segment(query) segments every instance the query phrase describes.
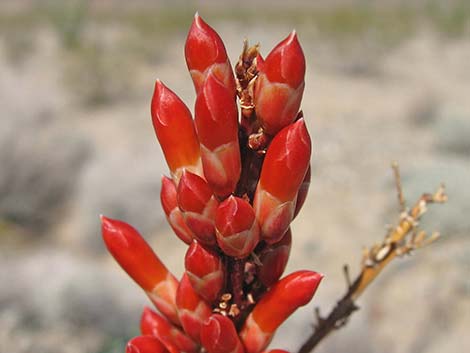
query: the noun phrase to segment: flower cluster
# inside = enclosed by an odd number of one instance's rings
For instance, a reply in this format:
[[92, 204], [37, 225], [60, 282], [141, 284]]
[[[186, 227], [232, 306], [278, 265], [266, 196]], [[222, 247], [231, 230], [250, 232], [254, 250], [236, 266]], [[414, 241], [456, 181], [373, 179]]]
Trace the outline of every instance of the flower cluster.
[[311, 300], [322, 278], [317, 272], [304, 270], [295, 272], [280, 279], [288, 260], [292, 239], [290, 224], [304, 202], [310, 181], [310, 167], [311, 141], [299, 109], [304, 87], [305, 59], [295, 32], [282, 41], [263, 60], [257, 46], [249, 47], [246, 43], [242, 54], [233, 71], [220, 36], [196, 14], [185, 44], [185, 58], [197, 93], [194, 121], [190, 111], [179, 97], [157, 79], [151, 107], [153, 125], [172, 177], [162, 177], [161, 202], [168, 221], [177, 236], [188, 245], [185, 260], [185, 272], [179, 281], [167, 269], [136, 229], [123, 222], [102, 216], [102, 233], [107, 248], [121, 266], [145, 292], [158, 310], [144, 309], [141, 320], [141, 334], [127, 344], [127, 353], [193, 352], [224, 353], [257, 353], [265, 350], [278, 327], [298, 308]]

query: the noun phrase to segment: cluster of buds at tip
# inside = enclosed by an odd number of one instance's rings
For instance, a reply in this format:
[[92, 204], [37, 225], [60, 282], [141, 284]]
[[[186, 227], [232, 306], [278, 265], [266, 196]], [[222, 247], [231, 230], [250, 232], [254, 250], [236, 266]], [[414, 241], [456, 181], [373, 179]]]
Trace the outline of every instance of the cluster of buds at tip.
[[293, 237], [290, 226], [305, 201], [310, 181], [311, 142], [303, 116], [299, 110], [304, 87], [305, 59], [295, 31], [282, 41], [263, 60], [258, 46], [248, 47], [247, 42], [233, 72], [221, 37], [196, 14], [185, 44], [186, 62], [196, 90], [194, 117], [180, 98], [157, 79], [151, 105], [151, 113], [154, 129], [169, 168], [170, 176], [163, 176], [160, 197], [162, 206], [169, 224], [179, 239], [188, 245], [184, 260], [185, 270], [179, 281], [171, 274], [141, 235], [129, 224], [102, 216], [103, 239], [109, 251], [121, 266], [146, 293], [158, 311], [145, 307], [141, 320], [141, 335], [132, 339], [126, 347], [126, 353], [201, 353], [288, 353], [281, 350], [265, 351], [277, 328], [299, 307], [307, 304], [312, 298], [322, 278], [321, 274], [306, 270], [298, 271], [281, 278], [288, 261]]

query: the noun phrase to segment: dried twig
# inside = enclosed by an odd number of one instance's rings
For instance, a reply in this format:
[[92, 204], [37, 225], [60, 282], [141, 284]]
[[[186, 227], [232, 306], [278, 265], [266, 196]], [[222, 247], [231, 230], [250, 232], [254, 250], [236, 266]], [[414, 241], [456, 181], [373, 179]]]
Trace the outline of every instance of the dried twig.
[[352, 313], [358, 309], [355, 303], [358, 298], [389, 263], [398, 256], [409, 254], [412, 250], [420, 248], [433, 242], [440, 236], [437, 232], [428, 237], [424, 231], [417, 232], [418, 222], [427, 209], [427, 205], [433, 203], [443, 203], [447, 201], [444, 186], [440, 186], [434, 194], [423, 194], [411, 209], [407, 211], [401, 185], [401, 181], [398, 166], [395, 161], [392, 165], [394, 172], [401, 212], [398, 224], [389, 231], [382, 242], [364, 251], [362, 263], [362, 270], [353, 282], [350, 281], [348, 267], [344, 268], [348, 286], [346, 294], [339, 300], [334, 308], [326, 318], [321, 317], [318, 309], [316, 310], [317, 322], [311, 335], [297, 353], [304, 353], [311, 352], [321, 340], [335, 330], [345, 325]]

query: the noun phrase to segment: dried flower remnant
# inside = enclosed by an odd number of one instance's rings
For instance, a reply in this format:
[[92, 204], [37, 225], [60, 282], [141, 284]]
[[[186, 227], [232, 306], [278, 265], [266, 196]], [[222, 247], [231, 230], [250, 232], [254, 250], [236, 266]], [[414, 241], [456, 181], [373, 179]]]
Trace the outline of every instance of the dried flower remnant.
[[185, 51], [186, 61], [197, 93], [194, 117], [180, 98], [157, 79], [151, 105], [151, 112], [154, 128], [169, 167], [171, 178], [162, 176], [161, 203], [169, 223], [176, 234], [189, 247], [184, 258], [185, 271], [179, 283], [134, 228], [123, 222], [103, 217], [103, 236], [108, 249], [118, 262], [149, 295], [159, 312], [145, 307], [141, 321], [141, 335], [129, 341], [127, 352], [161, 352], [256, 353], [263, 352], [279, 326], [298, 308], [311, 300], [322, 278], [321, 274], [311, 271], [299, 271], [280, 279], [286, 266], [292, 240], [290, 224], [305, 199], [308, 188], [311, 144], [305, 123], [299, 112], [304, 83], [305, 59], [294, 31], [262, 61], [258, 46], [250, 47], [246, 43], [234, 74], [220, 35], [196, 14], [186, 41]]

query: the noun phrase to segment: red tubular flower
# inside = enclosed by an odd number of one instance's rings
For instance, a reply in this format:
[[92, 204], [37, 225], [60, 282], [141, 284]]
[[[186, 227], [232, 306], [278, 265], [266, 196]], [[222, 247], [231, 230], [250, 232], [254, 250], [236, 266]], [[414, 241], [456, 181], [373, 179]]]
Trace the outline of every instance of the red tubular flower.
[[216, 241], [214, 223], [215, 213], [218, 203], [210, 188], [204, 179], [190, 172], [184, 171], [180, 180], [177, 191], [177, 196], [179, 208], [183, 212], [183, 216], [186, 224], [192, 231], [195, 238], [203, 244], [210, 246], [215, 245]]
[[157, 136], [173, 178], [177, 185], [183, 169], [187, 169], [197, 174], [202, 175], [199, 143], [194, 126], [190, 111], [177, 95], [164, 85], [161, 81], [157, 80], [155, 85], [155, 89], [151, 104], [152, 121]]
[[128, 342], [126, 348], [126, 353], [163, 353], [167, 352], [164, 345], [159, 341], [156, 337], [148, 335], [139, 336], [135, 337]]
[[262, 265], [259, 269], [258, 278], [265, 286], [269, 288], [275, 283], [276, 283], [283, 273], [287, 264], [290, 252], [292, 239], [290, 227], [284, 236], [283, 236], [281, 241], [271, 245], [268, 245], [262, 249], [258, 256]]
[[256, 114], [262, 125], [266, 133], [274, 135], [284, 127], [291, 123], [295, 118], [299, 110], [304, 88], [304, 79], [306, 66], [305, 59], [302, 49], [298, 41], [295, 30], [290, 35], [276, 46], [269, 54], [264, 61], [260, 60], [257, 64], [259, 72], [254, 91], [254, 101]]
[[296, 203], [294, 214], [294, 218], [297, 216], [301, 209], [306, 199], [308, 192], [311, 180], [311, 166], [309, 165], [305, 176], [303, 181], [302, 182], [298, 192]]
[[289, 353], [289, 352], [284, 350], [278, 349], [273, 349], [275, 350], [271, 350], [263, 352], [264, 353]]
[[265, 349], [271, 340], [276, 329], [299, 307], [307, 304], [312, 298], [323, 276], [317, 272], [303, 270], [293, 273], [285, 277], [275, 284], [261, 299], [256, 305], [246, 320], [240, 334], [241, 339], [244, 344], [247, 353], [257, 353]]
[[259, 181], [255, 194], [253, 207], [260, 225], [262, 238], [269, 243], [274, 243], [280, 240], [287, 230], [294, 215], [296, 198], [309, 164], [311, 151], [311, 141], [303, 119], [299, 119], [298, 121], [286, 127], [275, 136], [269, 147], [263, 164]]
[[203, 323], [209, 318], [212, 313], [210, 306], [199, 296], [193, 288], [191, 283], [187, 274], [185, 273], [180, 281], [176, 296], [176, 303], [181, 324], [185, 332], [195, 341], [199, 343], [200, 341], [200, 333]]
[[178, 285], [178, 281], [167, 269], [140, 234], [131, 226], [124, 222], [101, 216], [102, 226], [102, 233], [104, 241], [109, 251], [120, 265], [139, 286], [143, 288], [146, 293], [162, 314], [175, 323], [179, 323], [175, 301], [176, 290]]
[[219, 314], [213, 314], [204, 324], [201, 331], [201, 341], [204, 348], [206, 349], [208, 353], [244, 353], [244, 349], [233, 323], [229, 318]]
[[182, 241], [189, 245], [193, 241], [194, 235], [187, 225], [185, 221], [182, 213], [178, 206], [177, 199], [177, 192], [176, 187], [172, 179], [162, 175], [161, 183], [160, 200], [168, 222], [175, 233]]
[[259, 241], [259, 234], [260, 230], [253, 208], [248, 202], [241, 198], [233, 196], [231, 196], [220, 204], [216, 211], [215, 220], [217, 242], [224, 253], [230, 256], [238, 258], [243, 258], [249, 255], [255, 248]]
[[224, 286], [225, 270], [221, 259], [216, 253], [205, 248], [197, 242], [195, 240], [189, 248], [185, 257], [185, 268], [190, 281], [195, 291], [203, 298], [210, 303], [211, 303], [218, 299]]
[[197, 344], [193, 341], [185, 334], [176, 327], [174, 326], [164, 318], [149, 308], [145, 307], [142, 314], [140, 326], [142, 335], [154, 335], [164, 345], [166, 349], [172, 353], [186, 352], [190, 353], [197, 352]]
[[201, 147], [201, 155], [205, 178], [217, 196], [221, 198], [224, 198], [233, 192], [239, 179], [241, 171], [241, 166], [240, 151], [238, 141], [238, 115], [236, 103], [232, 94], [212, 72], [209, 72], [205, 81], [197, 97], [195, 105], [195, 121]]
[[232, 93], [232, 99], [235, 94], [235, 82], [233, 72], [222, 40], [215, 30], [202, 20], [202, 18], [196, 13], [193, 23], [189, 31], [185, 46], [185, 54], [186, 62], [195, 86], [196, 92], [199, 92], [207, 76], [209, 71], [212, 71], [215, 75]]

